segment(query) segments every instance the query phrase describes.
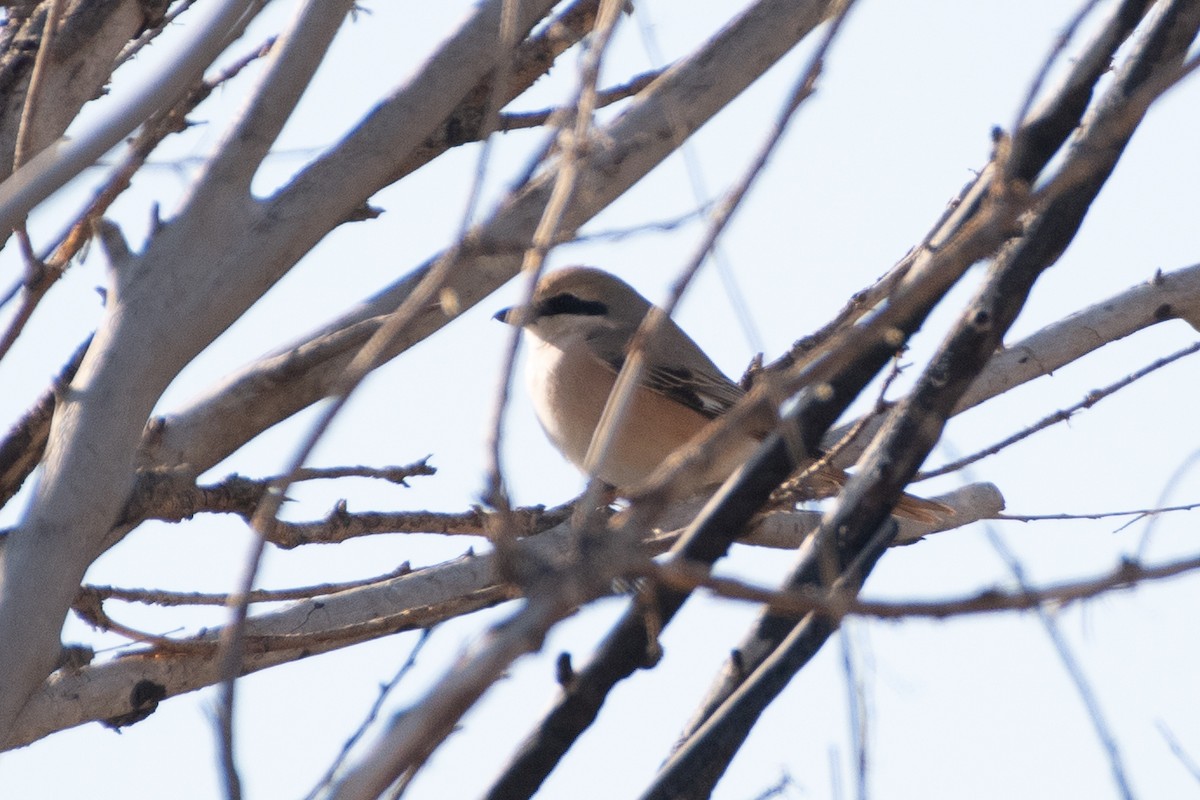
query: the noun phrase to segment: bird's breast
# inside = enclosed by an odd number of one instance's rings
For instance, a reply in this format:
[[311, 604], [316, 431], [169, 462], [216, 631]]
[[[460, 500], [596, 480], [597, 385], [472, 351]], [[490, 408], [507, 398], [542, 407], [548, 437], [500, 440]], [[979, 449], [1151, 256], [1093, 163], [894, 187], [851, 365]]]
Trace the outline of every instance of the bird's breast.
[[548, 436], [564, 456], [577, 466], [582, 467], [590, 441], [613, 383], [613, 376], [593, 359], [584, 353], [568, 352], [535, 337], [530, 337], [534, 343], [527, 366], [527, 385], [540, 423]]
[[[587, 351], [585, 343], [561, 348], [532, 336], [533, 347], [527, 366], [527, 383], [539, 421], [549, 437], [566, 458], [582, 469], [588, 449], [615, 380], [615, 374]], [[691, 439], [710, 422], [708, 418], [668, 397], [645, 387], [639, 387], [634, 393], [621, 425], [603, 460], [596, 468], [596, 476], [619, 489], [631, 488], [644, 481], [671, 453]], [[733, 447], [718, 455], [699, 478], [700, 486], [721, 481], [748, 456], [756, 443], [748, 438], [744, 446]]]

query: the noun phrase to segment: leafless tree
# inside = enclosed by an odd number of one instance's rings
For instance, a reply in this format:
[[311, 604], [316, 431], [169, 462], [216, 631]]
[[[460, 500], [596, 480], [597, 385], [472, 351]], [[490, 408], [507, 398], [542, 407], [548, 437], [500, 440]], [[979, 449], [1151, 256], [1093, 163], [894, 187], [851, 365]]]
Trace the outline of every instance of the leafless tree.
[[[228, 796], [239, 796], [231, 733], [234, 677], [517, 600], [511, 616], [322, 790], [337, 798], [374, 798], [411, 778], [477, 699], [561, 620], [632, 578], [630, 607], [589, 664], [561, 670], [561, 696], [491, 788], [492, 798], [529, 797], [596, 716], [611, 687], [656, 660], [658, 634], [697, 587], [764, 605], [645, 797], [706, 797], [768, 703], [849, 615], [944, 615], [1045, 606], [1196, 568], [1196, 557], [1166, 564], [1132, 563], [1089, 581], [898, 606], [860, 600], [857, 590], [887, 547], [1000, 514], [1004, 503], [995, 487], [979, 483], [940, 499], [955, 511], [937, 526], [893, 521], [889, 513], [954, 416], [1150, 325], [1179, 319], [1200, 328], [1200, 265], [1167, 272], [1015, 343], [1004, 338], [1039, 277], [1065, 251], [1148, 110], [1194, 70], [1200, 1], [1128, 0], [1079, 10], [1102, 20], [1045, 63], [1064, 74], [1053, 86], [1037, 75], [1013, 126], [995, 131], [991, 158], [891, 272], [850, 299], [842, 313], [777, 360], [749, 373], [747, 398], [614, 514], [589, 493], [572, 509], [511, 508], [495, 458], [485, 508], [461, 512], [334, 513], [307, 524], [276, 518], [287, 487], [301, 481], [365, 476], [400, 482], [433, 472], [429, 464], [306, 470], [304, 457], [363, 377], [449, 324], [511, 278], [537, 276], [547, 255], [688, 141], [688, 137], [801, 42], [813, 53], [769, 132], [747, 136], [748, 172], [705, 217], [707, 230], [673, 296], [677, 299], [765, 166], [791, 118], [815, 89], [851, 3], [834, 0], [752, 1], [694, 52], [661, 70], [601, 86], [599, 68], [622, 2], [481, 2], [411, 77], [268, 197], [255, 196], [250, 187], [354, 2], [304, 2], [276, 41], [247, 44], [240, 35], [265, 5], [261, 0], [221, 0], [164, 78], [72, 140], [59, 137], [135, 51], [197, 8], [168, 0], [46, 0], [8, 6], [0, 56], [0, 226], [26, 266], [6, 298], [1, 359], [88, 241], [97, 240], [109, 265], [102, 322], [0, 444], [0, 496], [7, 503], [30, 481], [26, 508], [0, 541], [0, 736], [10, 749], [94, 720], [116, 727], [141, 721], [171, 697], [223, 682]], [[553, 134], [538, 159], [498, 204], [431, 259], [295, 341], [236, 370], [200, 399], [161, 415], [154, 411], [169, 383], [336, 227], [371, 236], [372, 196], [454, 149], [520, 127], [544, 127]], [[89, 565], [149, 519], [183, 522], [198, 514], [237, 514], [269, 545], [290, 548], [400, 531], [489, 536], [486, 555], [341, 584], [258, 592], [251, 563], [239, 592], [219, 596], [81, 585]], [[240, 70], [261, 61], [261, 76], [173, 217], [156, 220], [144, 246], [132, 249], [108, 211], [158, 146]], [[974, 264], [988, 271], [908, 393], [851, 426], [833, 427]], [[265, 431], [322, 400], [331, 401], [292, 469], [278, 475], [200, 483], [201, 475]], [[784, 409], [778, 428], [749, 465], [705, 505], [683, 495], [688, 470], [755, 416]], [[94, 200], [52, 243], [32, 242], [22, 221], [61, 187], [130, 135]], [[229, 625], [191, 635], [155, 636], [120, 625], [105, 610], [110, 599], [169, 604], [225, 604], [232, 610]], [[782, 586], [761, 587], [713, 577], [709, 570], [737, 539], [795, 551], [795, 568]], [[800, 511], [780, 489], [799, 464], [820, 456], [856, 469], [827, 514]], [[506, 114], [507, 107], [568, 53], [584, 53], [574, 100], [546, 113]], [[89, 659], [59, 642], [64, 619], [71, 613], [140, 644], [121, 658]], [[610, 104], [620, 112], [601, 124], [593, 112]]]

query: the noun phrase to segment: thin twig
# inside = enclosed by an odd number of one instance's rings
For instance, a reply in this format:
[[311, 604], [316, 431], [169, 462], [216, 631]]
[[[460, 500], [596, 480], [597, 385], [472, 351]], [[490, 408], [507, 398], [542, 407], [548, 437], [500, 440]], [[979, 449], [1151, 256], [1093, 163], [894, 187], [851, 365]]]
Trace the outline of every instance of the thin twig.
[[[1073, 651], [1063, 635], [1055, 617], [1045, 603], [1038, 603], [1034, 608], [1047, 635], [1053, 645], [1089, 716], [1095, 733], [1108, 758], [1110, 769], [1117, 789], [1124, 800], [1133, 800], [1133, 793], [1128, 781], [1119, 747], [1100, 705], [1096, 694]], [[1023, 595], [1032, 593], [1024, 567], [1016, 555], [1009, 547], [995, 526], [984, 523], [984, 533], [1017, 582]], [[1112, 576], [1115, 585], [1127, 586], [1136, 583], [1136, 579], [1131, 581], [1125, 571], [1128, 566], [1132, 572], [1137, 570], [1137, 565], [1126, 561]]]
[[1158, 360], [1107, 386], [1090, 391], [1083, 399], [1072, 405], [1048, 415], [1032, 425], [986, 448], [937, 468], [920, 472], [914, 477], [914, 481], [925, 480], [954, 472], [985, 458], [996, 454], [1008, 447], [1056, 424], [1070, 420], [1078, 412], [1089, 409], [1101, 400], [1123, 389], [1144, 377], [1173, 362], [1200, 351], [1200, 341]]
[[[197, 485], [190, 470], [149, 470], [140, 472], [115, 528], [127, 528], [149, 519], [178, 523], [202, 513], [238, 514], [249, 521], [279, 477], [254, 479], [232, 474], [214, 484]], [[291, 547], [311, 541], [336, 541], [368, 533], [407, 532], [479, 533], [484, 520], [478, 509], [460, 513], [417, 511], [348, 513], [345, 499], [338, 501], [323, 521], [288, 523], [280, 521], [267, 530], [268, 540], [280, 546]], [[326, 479], [357, 476], [383, 479], [406, 487], [405, 476], [433, 474], [434, 469], [423, 462], [407, 466], [330, 468], [301, 471], [300, 480]], [[0, 475], [5, 479], [0, 498], [9, 490], [8, 472], [30, 468], [25, 461], [8, 469], [5, 455], [22, 441], [9, 438], [0, 445]], [[545, 508], [539, 506], [520, 509], [526, 534]]]
[[[183, 606], [223, 606], [228, 604], [230, 596], [226, 593], [177, 592], [162, 590], [135, 589], [110, 586], [84, 584], [81, 591], [93, 594], [102, 600], [109, 599], [132, 603], [150, 604], [168, 607]], [[255, 590], [249, 594], [249, 603], [273, 603], [309, 599], [385, 582], [412, 573], [411, 565], [406, 561], [397, 568], [385, 574], [359, 580], [336, 583], [329, 583], [279, 590]]]
[[1053, 66], [1059, 59], [1085, 19], [1099, 5], [1100, 0], [1088, 0], [1067, 23], [1056, 39], [1049, 52], [1044, 59], [1041, 67], [1031, 82], [1025, 98], [1016, 115], [1010, 130], [1017, 131], [1028, 121], [1030, 111]]
[[6, 305], [14, 299], [19, 293], [25, 282], [24, 278], [17, 278], [0, 297], [0, 308]]
[[[30, 158], [36, 127], [36, 121], [41, 103], [48, 62], [62, 14], [63, 0], [52, 0], [43, 23], [41, 37], [25, 96], [14, 148], [12, 171], [16, 172]], [[32, 287], [39, 283], [47, 269], [35, 254], [24, 219], [13, 228], [25, 265], [24, 286]], [[0, 359], [4, 355], [8, 346], [0, 346]], [[17, 321], [23, 316], [23, 309], [18, 311]]]
[[811, 499], [824, 499], [820, 496], [827, 490], [835, 492], [841, 489], [827, 480], [822, 481], [821, 476], [847, 448], [851, 446], [874, 419], [888, 411], [887, 391], [901, 373], [899, 357], [893, 359], [893, 366], [884, 380], [876, 399], [875, 405], [871, 412], [863, 415], [851, 425], [841, 437], [818, 458], [784, 483], [772, 493], [767, 510], [794, 506], [798, 502]]
[[[725, 250], [718, 241], [714, 247], [711, 255], [727, 299], [752, 353], [763, 353], [763, 337], [734, 274], [734, 270]], [[695, 202], [702, 206], [709, 206], [709, 194], [704, 177], [704, 171], [695, 143], [689, 139], [684, 141], [679, 149]], [[650, 13], [648, 4], [642, 3], [634, 7], [643, 48], [650, 62], [657, 67], [665, 63]]]
[[142, 49], [152, 41], [194, 4], [197, 0], [181, 0], [153, 26], [145, 30], [134, 40], [126, 45], [117, 56], [114, 62], [114, 71], [130, 60]]
[[770, 800], [774, 798], [782, 796], [787, 789], [794, 785], [794, 781], [788, 773], [784, 772], [776, 783], [766, 789], [760, 794], [755, 796], [752, 800]]
[[1113, 517], [1134, 516], [1139, 518], [1177, 511], [1189, 511], [1200, 508], [1200, 502], [1190, 504], [1115, 511], [1083, 513], [1061, 513], [1037, 515], [1020, 515], [1001, 513], [993, 518], [1000, 521], [1036, 522], [1041, 521], [1078, 520], [1095, 520]]
[[458, 661], [419, 703], [395, 718], [390, 729], [384, 733], [355, 769], [350, 770], [333, 791], [333, 800], [363, 800], [377, 797], [398, 779], [424, 762], [428, 756], [453, 730], [456, 723], [490, 686], [509, 670], [515, 659], [540, 647], [548, 630], [590, 597], [597, 588], [594, 577], [576, 571], [570, 580], [556, 580], [554, 585], [531, 596], [522, 609], [502, 624], [491, 629], [484, 640]]
[[[1195, 450], [1187, 456], [1166, 480], [1159, 494], [1157, 505], [1163, 503], [1193, 467], [1200, 463], [1200, 450]], [[1151, 514], [1150, 520], [1147, 524], [1138, 543], [1137, 554], [1138, 559], [1145, 557], [1150, 545], [1158, 520], [1157, 514]], [[1137, 520], [1135, 519], [1126, 524], [1131, 524]], [[1189, 506], [1185, 508], [1189, 510], [1194, 506]]]
[[117, 634], [138, 643], [150, 645], [161, 652], [173, 652], [193, 650], [199, 647], [205, 649], [213, 649], [214, 643], [210, 642], [204, 643], [177, 639], [159, 634], [154, 634], [127, 626], [114, 620], [103, 608], [103, 596], [83, 589], [71, 607], [79, 617], [92, 627], [98, 630]]
[[309, 467], [298, 470], [295, 477], [295, 482], [336, 479], [347, 477], [361, 477], [385, 480], [408, 488], [407, 478], [418, 476], [434, 476], [438, 470], [427, 463], [431, 455], [409, 465], [380, 467], [356, 466], [319, 468]]
[[[290, 549], [304, 545], [337, 543], [366, 535], [408, 533], [426, 533], [446, 535], [491, 536], [497, 528], [497, 512], [476, 507], [464, 512], [413, 511], [409, 512], [347, 512], [344, 503], [339, 503], [324, 519], [310, 522], [274, 521], [262, 532], [267, 541], [281, 548]], [[519, 539], [539, 533], [570, 518], [573, 502], [549, 509], [539, 506], [511, 508], [506, 511], [504, 524], [510, 536]]]
[[688, 224], [700, 220], [712, 211], [713, 203], [709, 202], [699, 207], [670, 218], [642, 223], [634, 226], [589, 232], [577, 235], [572, 239], [571, 244], [589, 242], [616, 242], [631, 237], [648, 233], [663, 233], [672, 232]]
[[[512, 533], [511, 504], [504, 481], [501, 452], [503, 440], [504, 417], [511, 391], [511, 384], [520, 343], [520, 330], [515, 327], [510, 332], [500, 374], [500, 381], [492, 408], [486, 448], [485, 483], [483, 501], [499, 512], [499, 522], [491, 537], [496, 548], [502, 573], [512, 575], [512, 543], [516, 536]], [[491, 134], [500, 123], [500, 102], [505, 88], [498, 78], [492, 84], [486, 117], [485, 148], [491, 145]], [[512, 4], [506, 2], [502, 11], [500, 46], [511, 45], [514, 34]], [[534, 278], [540, 270], [540, 264], [530, 279], [529, 295], [532, 295]], [[543, 213], [543, 222], [553, 203], [553, 196]], [[482, 180], [476, 183], [476, 189], [482, 188]], [[534, 243], [536, 247], [537, 235], [535, 231]], [[569, 153], [563, 157], [569, 162]]]
[[1156, 726], [1171, 752], [1190, 774], [1196, 782], [1200, 784], [1200, 766], [1187, 752], [1174, 734], [1164, 721], [1156, 720]]
[[852, 750], [857, 800], [867, 800], [868, 743], [869, 745], [867, 707], [864, 685], [857, 672], [852, 644], [849, 630], [844, 626], [839, 629], [838, 639], [841, 646], [841, 658], [844, 677], [846, 685], [849, 731]]
[[[568, 126], [566, 119], [555, 138], [560, 156], [554, 183], [519, 269], [525, 278], [523, 302], [526, 306], [531, 301], [550, 249], [556, 241], [561, 222], [574, 192], [579, 173], [579, 163], [590, 140], [597, 99], [597, 87], [602, 60], [621, 11], [620, 4], [611, 0], [602, 0], [598, 9], [591, 40], [582, 60], [579, 82], [571, 107], [574, 115]], [[519, 327], [513, 326], [501, 367], [501, 380], [489, 429], [486, 501], [503, 513], [509, 507], [501, 472], [501, 444], [503, 421], [511, 393], [511, 386], [521, 339]], [[510, 579], [519, 580], [517, 565], [509, 558], [514, 537], [503, 526], [492, 539], [497, 550], [501, 573]], [[579, 507], [586, 508], [598, 505], [590, 485]], [[502, 527], [507, 517], [501, 513]]]
[[[636, 332], [589, 446], [584, 465], [603, 463], [630, 406], [635, 388], [640, 384], [645, 366], [645, 349], [665, 320], [671, 316], [691, 281], [709, 255], [777, 147], [799, 107], [812, 93], [823, 66], [824, 58], [849, 10], [854, 5], [850, 0], [833, 18], [826, 33], [748, 167], [713, 210], [703, 237], [676, 279], [666, 300], [651, 309]], [[595, 495], [599, 491], [590, 487], [588, 492]], [[594, 502], [583, 507], [594, 507]]]
[[283, 475], [267, 492], [250, 522], [256, 533], [231, 610], [231, 623], [226, 626], [222, 644], [221, 671], [224, 677], [221, 686], [221, 714], [224, 721], [223, 742], [231, 741], [232, 733], [229, 723], [232, 717], [233, 688], [241, 658], [248, 607], [245, 599], [251, 591], [267, 541], [266, 532], [275, 521], [287, 489], [335, 418], [347, 404], [351, 395], [373, 369], [383, 361], [389, 345], [425, 307], [436, 300], [453, 316], [454, 300], [443, 295], [442, 288], [458, 263], [462, 246], [461, 242], [451, 248], [431, 266], [426, 274], [361, 348], [343, 371], [330, 397], [331, 401], [300, 444]]
[[332, 764], [304, 800], [314, 800], [325, 789], [332, 785], [333, 779], [346, 761], [350, 752], [378, 717], [385, 701], [391, 692], [416, 665], [416, 659], [430, 638], [433, 628], [426, 628], [421, 631], [419, 638], [410, 651], [408, 656], [390, 680], [381, 685], [378, 694], [358, 728], [347, 738]]
[[721, 597], [766, 605], [772, 613], [800, 618], [815, 611], [834, 620], [855, 616], [892, 620], [908, 618], [944, 619], [961, 616], [1009, 611], [1027, 611], [1050, 606], [1055, 607], [1095, 598], [1117, 590], [1200, 571], [1200, 556], [1192, 556], [1153, 566], [1145, 566], [1133, 561], [1123, 561], [1111, 571], [1092, 578], [1035, 588], [1008, 591], [995, 588], [956, 598], [928, 601], [873, 601], [856, 597], [851, 590], [825, 590], [814, 587], [785, 590], [757, 586], [741, 580], [710, 575], [706, 566], [672, 562], [656, 565], [647, 574], [669, 586], [688, 590], [703, 588]]
[[60, 22], [63, 0], [52, 0], [43, 25], [41, 38], [28, 85], [14, 149], [14, 159], [12, 168], [14, 172], [26, 163], [30, 156], [31, 141], [35, 132], [35, 123], [42, 92], [42, 85], [45, 79], [46, 66]]
[[14, 289], [22, 290], [20, 306], [0, 337], [0, 360], [5, 356], [42, 300], [92, 235], [93, 225], [130, 185], [134, 174], [142, 167], [153, 150], [169, 135], [186, 130], [186, 115], [196, 108], [213, 90], [234, 77], [246, 66], [269, 52], [274, 40], [269, 40], [251, 53], [219, 72], [212, 79], [204, 80], [174, 105], [154, 114], [145, 121], [130, 143], [126, 153], [116, 165], [109, 179], [96, 192], [89, 204], [57, 239], [50, 252], [37, 260], [40, 266], [34, 279], [27, 279]]
[[[500, 114], [496, 129], [503, 132], [542, 126], [552, 122], [556, 116], [563, 119], [570, 119], [575, 112], [568, 107], [544, 109], [536, 111]], [[595, 105], [597, 109], [606, 107], [636, 95], [656, 80], [663, 73], [661, 69], [639, 74], [623, 84], [597, 91]]]

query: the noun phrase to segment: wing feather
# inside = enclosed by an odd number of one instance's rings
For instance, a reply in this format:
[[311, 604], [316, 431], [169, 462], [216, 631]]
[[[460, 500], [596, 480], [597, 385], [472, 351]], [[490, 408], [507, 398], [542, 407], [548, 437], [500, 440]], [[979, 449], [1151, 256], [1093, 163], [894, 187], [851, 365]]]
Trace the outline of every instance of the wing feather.
[[[670, 398], [710, 419], [720, 416], [736, 403], [745, 393], [739, 386], [724, 375], [680, 329], [672, 324], [670, 328], [663, 330], [661, 338], [653, 349], [658, 356], [646, 360], [658, 366], [648, 366], [642, 380], [644, 386]], [[614, 330], [596, 330], [589, 338], [590, 350], [615, 373], [620, 371], [625, 362], [627, 342]], [[691, 366], [678, 365], [682, 359], [668, 357], [681, 352], [686, 353]]]

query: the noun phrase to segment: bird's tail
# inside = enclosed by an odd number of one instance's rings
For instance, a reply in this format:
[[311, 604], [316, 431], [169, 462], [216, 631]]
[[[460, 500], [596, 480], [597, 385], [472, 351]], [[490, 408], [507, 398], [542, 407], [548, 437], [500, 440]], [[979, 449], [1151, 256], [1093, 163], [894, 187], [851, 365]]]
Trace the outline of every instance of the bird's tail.
[[[807, 469], [787, 482], [776, 491], [777, 498], [793, 502], [809, 499], [819, 499], [834, 496], [840, 492], [850, 477], [844, 470], [824, 463], [815, 469]], [[955, 515], [954, 509], [942, 503], [905, 493], [901, 495], [893, 509], [893, 515], [927, 524], [939, 523]]]

